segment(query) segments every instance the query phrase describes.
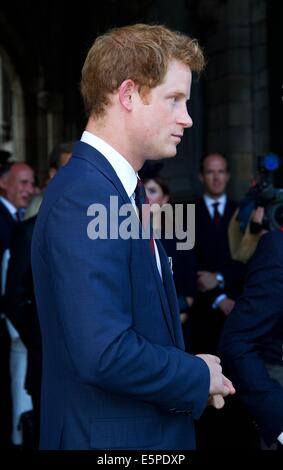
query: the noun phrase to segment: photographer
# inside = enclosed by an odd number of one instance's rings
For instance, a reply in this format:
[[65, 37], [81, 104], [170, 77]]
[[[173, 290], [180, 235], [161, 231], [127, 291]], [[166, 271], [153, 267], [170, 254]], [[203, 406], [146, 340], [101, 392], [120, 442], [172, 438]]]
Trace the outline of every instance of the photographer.
[[278, 174], [278, 170], [281, 165], [281, 159], [277, 154], [270, 153], [262, 156], [258, 156], [257, 161], [259, 176], [259, 182], [253, 182], [245, 197], [231, 219], [228, 229], [229, 245], [232, 258], [243, 263], [247, 263], [254, 253], [261, 236], [271, 230], [281, 227], [283, 224], [283, 189], [275, 187], [274, 182], [274, 178]]
[[[250, 233], [253, 243], [246, 243], [244, 234], [238, 249], [238, 253], [244, 253], [248, 260], [248, 255], [255, 251], [248, 264], [248, 271], [243, 292], [237, 301], [234, 309], [225, 323], [220, 344], [220, 352], [226, 372], [232, 379], [237, 389], [237, 395], [252, 414], [258, 425], [261, 434], [267, 446], [276, 445], [282, 450], [283, 445], [283, 359], [282, 355], [283, 333], [283, 236], [281, 219], [282, 209], [282, 190], [272, 188], [274, 197], [268, 199], [264, 209], [260, 205], [252, 215], [253, 223], [246, 228]], [[253, 222], [260, 223], [258, 232], [254, 233]]]
[[269, 231], [263, 226], [264, 211], [264, 207], [258, 206], [252, 213], [250, 219], [250, 223], [248, 224], [244, 233], [241, 231], [239, 223], [237, 219], [239, 214], [239, 209], [236, 210], [230, 222], [228, 229], [228, 233], [230, 250], [232, 258], [236, 261], [239, 261], [243, 263], [247, 263], [254, 253], [256, 249], [257, 244], [262, 235]]

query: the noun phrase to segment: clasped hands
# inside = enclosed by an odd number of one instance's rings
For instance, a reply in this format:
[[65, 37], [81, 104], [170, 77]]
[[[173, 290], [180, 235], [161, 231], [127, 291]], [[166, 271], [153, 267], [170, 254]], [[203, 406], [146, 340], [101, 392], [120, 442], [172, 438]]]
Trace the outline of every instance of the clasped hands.
[[210, 375], [210, 383], [208, 403], [210, 405], [217, 409], [221, 409], [225, 403], [224, 399], [226, 396], [235, 394], [236, 391], [231, 381], [226, 377], [222, 373], [222, 368], [220, 362], [220, 358], [216, 356], [208, 354], [199, 354], [196, 356], [205, 361], [209, 369]]

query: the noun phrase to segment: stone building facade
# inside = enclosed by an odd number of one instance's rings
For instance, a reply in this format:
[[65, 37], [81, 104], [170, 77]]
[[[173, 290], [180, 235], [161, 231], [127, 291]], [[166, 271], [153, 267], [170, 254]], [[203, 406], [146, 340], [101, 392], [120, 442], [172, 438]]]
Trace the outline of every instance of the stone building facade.
[[159, 22], [198, 37], [205, 50], [207, 61], [206, 70], [200, 80], [194, 82], [189, 107], [195, 126], [186, 132], [184, 139], [180, 145], [177, 159], [167, 160], [162, 170], [177, 200], [188, 200], [199, 191], [198, 174], [199, 160], [204, 153], [217, 150], [225, 153], [229, 158], [233, 175], [231, 180], [230, 191], [233, 197], [239, 198], [243, 196], [256, 170], [256, 156], [269, 151], [283, 153], [282, 132], [283, 119], [282, 84], [282, 66], [280, 62], [280, 43], [282, 3], [278, 0], [173, 0], [105, 0], [101, 3], [82, 0], [79, 5], [71, 5], [66, 2], [28, 0], [24, 2], [2, 2], [0, 9], [0, 148], [11, 150], [17, 160], [25, 159], [35, 166], [40, 176], [44, 175], [48, 154], [57, 142], [79, 138], [84, 127], [85, 119], [79, 91], [80, 73], [86, 53], [97, 34], [113, 26], [137, 22]]

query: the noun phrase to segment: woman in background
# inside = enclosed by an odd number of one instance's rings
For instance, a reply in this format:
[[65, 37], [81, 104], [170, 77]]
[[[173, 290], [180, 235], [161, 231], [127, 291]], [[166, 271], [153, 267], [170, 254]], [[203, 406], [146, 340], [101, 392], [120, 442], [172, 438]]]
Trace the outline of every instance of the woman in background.
[[174, 233], [172, 239], [166, 238], [165, 233], [164, 218], [160, 217], [160, 211], [165, 204], [171, 204], [172, 202], [168, 186], [158, 173], [163, 164], [156, 164], [144, 168], [140, 173], [149, 201], [152, 206], [151, 208], [154, 232], [158, 235], [168, 257], [172, 259], [172, 270], [179, 303], [180, 313], [182, 324], [187, 320], [189, 310], [193, 303], [196, 290], [197, 270], [195, 255], [193, 250], [178, 250], [176, 245], [178, 241]]

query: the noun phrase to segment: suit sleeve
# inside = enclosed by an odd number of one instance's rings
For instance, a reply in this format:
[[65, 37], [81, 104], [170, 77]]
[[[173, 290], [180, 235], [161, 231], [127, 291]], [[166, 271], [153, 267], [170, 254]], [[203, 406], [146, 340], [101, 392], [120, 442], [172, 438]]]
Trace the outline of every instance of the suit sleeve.
[[[86, 228], [90, 219], [86, 217], [87, 201], [87, 192], [80, 190], [75, 196], [69, 195], [64, 198], [50, 211], [44, 235], [48, 246], [46, 253], [40, 253], [52, 268], [50, 274], [53, 284], [54, 302], [58, 323], [69, 355], [79, 377], [83, 382], [119, 394], [152, 403], [168, 410], [173, 408], [186, 411], [195, 418], [199, 417], [207, 403], [209, 388], [209, 370], [204, 361], [173, 346], [163, 346], [159, 344], [154, 344], [134, 330], [133, 313], [134, 300], [131, 289], [132, 277], [130, 266], [131, 244], [128, 240], [116, 239], [102, 239], [92, 240], [88, 238]], [[103, 189], [97, 198], [94, 193], [93, 200], [99, 200], [102, 205], [109, 208], [109, 196]], [[152, 313], [144, 312], [147, 317]]]
[[263, 358], [264, 351], [270, 351], [275, 333], [282, 330], [283, 304], [283, 234], [279, 230], [265, 235], [260, 241], [255, 254], [251, 261], [243, 293], [239, 298], [233, 311], [226, 320], [220, 344], [220, 352], [225, 369], [234, 382], [239, 396], [254, 416], [262, 431], [263, 435], [268, 443], [274, 442], [283, 429], [283, 389], [278, 382], [272, 379], [267, 372]]

